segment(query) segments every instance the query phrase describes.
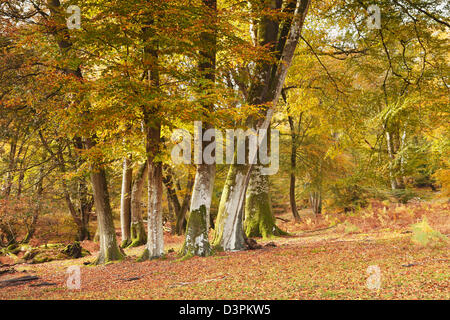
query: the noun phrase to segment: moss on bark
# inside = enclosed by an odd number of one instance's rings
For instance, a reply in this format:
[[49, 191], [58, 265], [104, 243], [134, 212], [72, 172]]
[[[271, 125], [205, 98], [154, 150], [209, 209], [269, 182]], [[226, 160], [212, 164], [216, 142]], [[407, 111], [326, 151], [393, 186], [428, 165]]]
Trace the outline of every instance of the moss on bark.
[[142, 221], [138, 221], [137, 223], [132, 223], [131, 226], [131, 241], [128, 246], [129, 247], [136, 247], [147, 244], [147, 237], [145, 227]]
[[182, 250], [182, 254], [186, 256], [209, 256], [211, 253], [211, 249], [208, 238], [208, 234], [206, 217], [207, 217], [206, 207], [203, 204], [199, 209], [191, 211], [188, 221], [187, 225], [186, 238]]
[[273, 215], [271, 202], [269, 194], [269, 180], [268, 176], [262, 175], [257, 165], [251, 172], [251, 179], [246, 193], [245, 214], [244, 228], [247, 237], [258, 237], [269, 238], [276, 236], [287, 235], [287, 233], [283, 231], [278, 227], [276, 225], [276, 220], [274, 215]]

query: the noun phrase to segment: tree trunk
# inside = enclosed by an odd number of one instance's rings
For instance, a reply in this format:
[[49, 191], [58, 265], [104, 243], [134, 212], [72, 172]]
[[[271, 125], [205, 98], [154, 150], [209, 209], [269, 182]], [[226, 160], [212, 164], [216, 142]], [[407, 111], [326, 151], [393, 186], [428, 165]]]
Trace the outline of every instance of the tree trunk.
[[161, 126], [157, 125], [156, 127], [147, 127], [147, 149], [149, 169], [148, 176], [148, 217], [147, 221], [148, 233], [147, 246], [140, 260], [154, 259], [163, 256], [164, 252], [163, 226], [162, 215], [162, 197], [163, 193], [162, 182], [162, 163], [155, 158], [159, 151], [160, 142]]
[[[210, 209], [212, 198], [216, 170], [215, 163], [209, 164], [204, 163], [202, 158], [201, 163], [197, 165], [191, 202], [190, 214], [187, 222], [186, 235], [183, 251], [184, 255], [189, 256], [210, 256], [211, 250], [208, 236], [210, 224]], [[207, 90], [214, 85], [215, 81], [216, 57], [216, 34], [214, 29], [207, 32], [201, 32], [200, 39], [204, 47], [200, 51], [200, 56], [199, 71], [205, 74], [205, 80], [209, 82], [206, 86], [201, 86], [201, 88]], [[203, 0], [203, 3], [209, 12], [205, 16], [208, 22], [215, 26], [217, 15], [217, 0]], [[199, 128], [202, 155], [207, 143], [203, 143], [203, 129], [211, 129], [212, 125], [206, 124], [203, 128]], [[214, 104], [205, 104], [204, 108], [210, 111], [214, 111]]]
[[245, 236], [243, 226], [243, 207], [247, 182], [246, 181], [248, 166], [240, 164], [231, 164], [228, 174], [222, 193], [217, 217], [213, 243], [213, 247], [219, 250], [233, 251], [245, 249]]
[[13, 181], [14, 172], [16, 167], [16, 159], [17, 139], [13, 138], [10, 144], [9, 160], [8, 171], [7, 171], [5, 184], [3, 188], [4, 190], [4, 195], [6, 199], [10, 196], [12, 187]]
[[295, 221], [299, 222], [301, 220], [298, 212], [295, 195], [296, 181], [295, 173], [296, 169], [297, 149], [297, 137], [293, 118], [290, 116], [288, 116], [289, 126], [290, 124], [291, 138], [291, 160], [290, 186], [289, 193], [291, 210]]
[[276, 226], [276, 220], [273, 214], [269, 193], [269, 176], [261, 174], [262, 165], [255, 165], [250, 176], [250, 180], [246, 194], [245, 213], [245, 219], [244, 223], [245, 233], [247, 237], [259, 237], [268, 238], [275, 236], [285, 235], [287, 234]]
[[211, 251], [210, 245], [208, 237], [209, 232], [210, 210], [212, 196], [214, 184], [215, 172], [216, 169], [215, 164], [210, 165], [202, 164], [197, 166], [196, 174], [194, 184], [192, 195], [190, 211], [189, 217], [187, 223], [185, 243], [182, 250], [184, 255], [189, 256], [206, 256], [210, 255]]
[[[163, 256], [164, 252], [164, 247], [162, 209], [162, 198], [163, 194], [162, 175], [162, 163], [159, 158], [161, 145], [161, 119], [156, 115], [160, 108], [159, 104], [143, 105], [146, 146], [146, 151], [148, 166], [148, 211], [147, 226], [148, 232], [147, 241], [147, 245], [139, 261], [157, 258]], [[146, 68], [145, 77], [148, 82], [148, 88], [149, 92], [156, 92], [161, 89], [159, 87], [160, 82], [158, 44], [157, 40], [152, 39], [154, 36], [152, 28], [147, 26], [154, 24], [154, 17], [150, 17], [144, 23], [146, 26], [142, 28], [144, 47], [143, 66]]]
[[403, 179], [399, 175], [401, 175], [401, 170], [397, 167], [400, 167], [396, 164], [397, 158], [396, 160], [396, 155], [398, 151], [398, 143], [395, 142], [396, 138], [395, 133], [386, 130], [386, 142], [389, 159], [389, 171], [391, 187], [392, 190], [404, 189]]
[[81, 223], [78, 227], [78, 232], [77, 241], [90, 240], [91, 236], [89, 230], [89, 224], [92, 208], [94, 204], [93, 197], [89, 194], [86, 182], [82, 177], [78, 182], [79, 206], [78, 211]]
[[123, 162], [123, 175], [122, 179], [121, 202], [121, 212], [120, 210], [121, 228], [122, 240], [121, 247], [123, 248], [128, 246], [131, 242], [131, 229], [130, 231], [131, 223], [131, 197], [132, 177], [132, 173], [131, 162], [129, 158], [125, 158]]
[[95, 264], [102, 264], [117, 260], [123, 259], [124, 257], [117, 244], [112, 212], [110, 205], [108, 189], [107, 188], [106, 174], [103, 168], [93, 168], [91, 172], [91, 180], [94, 193], [95, 206], [97, 215], [99, 237], [100, 243], [100, 251]]
[[193, 175], [189, 173], [186, 187], [187, 191], [182, 202], [181, 206], [180, 211], [177, 215], [176, 226], [175, 226], [177, 234], [180, 235], [185, 233], [187, 226], [187, 224], [186, 215], [190, 207], [191, 197], [194, 184], [194, 177]]
[[185, 195], [181, 204], [177, 194], [177, 189], [181, 192], [181, 187], [179, 181], [176, 182], [176, 188], [175, 185], [175, 176], [170, 167], [166, 167], [166, 173], [163, 177], [163, 181], [166, 187], [167, 191], [169, 206], [173, 211], [175, 218], [175, 225], [173, 226], [172, 233], [173, 234], [181, 235], [185, 233], [187, 225], [186, 214], [189, 208], [194, 181], [193, 176], [189, 173], [188, 175]]
[[315, 215], [321, 214], [322, 210], [322, 199], [321, 192], [319, 191], [314, 191], [310, 192], [310, 201], [311, 207]]
[[29, 227], [26, 235], [22, 242], [25, 243], [29, 243], [29, 242], [32, 238], [33, 237], [36, 230], [36, 226], [42, 206], [43, 198], [42, 200], [43, 190], [43, 186], [44, 170], [43, 166], [40, 167], [38, 181], [36, 187], [36, 206], [34, 210], [33, 211], [32, 220]]
[[[94, 201], [97, 214], [98, 230], [100, 241], [100, 252], [95, 263], [100, 264], [122, 259], [124, 256], [119, 249], [116, 238], [111, 207], [110, 204], [105, 171], [101, 166], [94, 165], [91, 169], [90, 175], [94, 197]], [[79, 58], [70, 50], [73, 46], [62, 8], [60, 0], [51, 0], [46, 3], [50, 11], [52, 23], [48, 23], [48, 31], [54, 36], [63, 57], [69, 60], [72, 58]], [[74, 76], [81, 80], [83, 79], [80, 63], [75, 66], [68, 66], [62, 70], [65, 74]], [[85, 139], [85, 146], [89, 149], [95, 146], [95, 135]]]
[[147, 242], [147, 237], [145, 227], [142, 217], [141, 200], [142, 202], [143, 189], [146, 177], [148, 177], [148, 162], [146, 161], [139, 169], [137, 176], [133, 184], [131, 196], [131, 243], [128, 247], [135, 247], [143, 245]]

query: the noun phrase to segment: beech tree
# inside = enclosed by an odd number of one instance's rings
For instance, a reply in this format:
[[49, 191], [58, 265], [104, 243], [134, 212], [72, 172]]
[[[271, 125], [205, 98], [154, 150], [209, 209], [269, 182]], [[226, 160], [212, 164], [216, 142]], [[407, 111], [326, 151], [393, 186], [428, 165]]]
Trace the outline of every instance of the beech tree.
[[[281, 25], [270, 16], [262, 16], [256, 28], [257, 32], [257, 44], [263, 46], [268, 46], [275, 59], [274, 64], [263, 61], [258, 63], [256, 68], [259, 79], [250, 85], [249, 92], [249, 103], [256, 105], [267, 105], [261, 118], [255, 122], [254, 127], [260, 129], [268, 129], [283, 88], [285, 79], [296, 49], [307, 13], [310, 5], [310, 1], [298, 1], [290, 1], [283, 9], [281, 1], [265, 1], [260, 4], [264, 9], [275, 9], [289, 13], [288, 17]], [[252, 165], [246, 165], [232, 164], [223, 191], [217, 219], [213, 245], [224, 250], [241, 250], [245, 248], [243, 225], [243, 209], [246, 190], [249, 182]], [[259, 189], [263, 191], [264, 187]]]

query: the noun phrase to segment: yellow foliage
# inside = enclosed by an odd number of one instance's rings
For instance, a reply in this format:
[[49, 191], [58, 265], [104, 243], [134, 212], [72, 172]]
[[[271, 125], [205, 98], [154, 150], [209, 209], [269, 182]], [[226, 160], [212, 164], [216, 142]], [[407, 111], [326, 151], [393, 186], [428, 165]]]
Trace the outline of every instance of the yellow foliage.
[[436, 179], [439, 181], [442, 187], [442, 196], [450, 196], [450, 169], [445, 169], [444, 168], [437, 170], [437, 172], [435, 174]]

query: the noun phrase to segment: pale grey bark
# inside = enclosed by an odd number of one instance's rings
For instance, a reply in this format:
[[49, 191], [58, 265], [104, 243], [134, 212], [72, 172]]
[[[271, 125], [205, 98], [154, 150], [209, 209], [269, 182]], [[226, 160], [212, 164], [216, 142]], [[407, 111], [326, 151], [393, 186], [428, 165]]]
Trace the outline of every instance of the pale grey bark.
[[131, 241], [131, 202], [132, 174], [131, 161], [127, 156], [123, 161], [122, 189], [121, 190], [121, 203], [120, 214], [121, 226], [122, 242], [121, 246], [125, 247], [129, 245]]

